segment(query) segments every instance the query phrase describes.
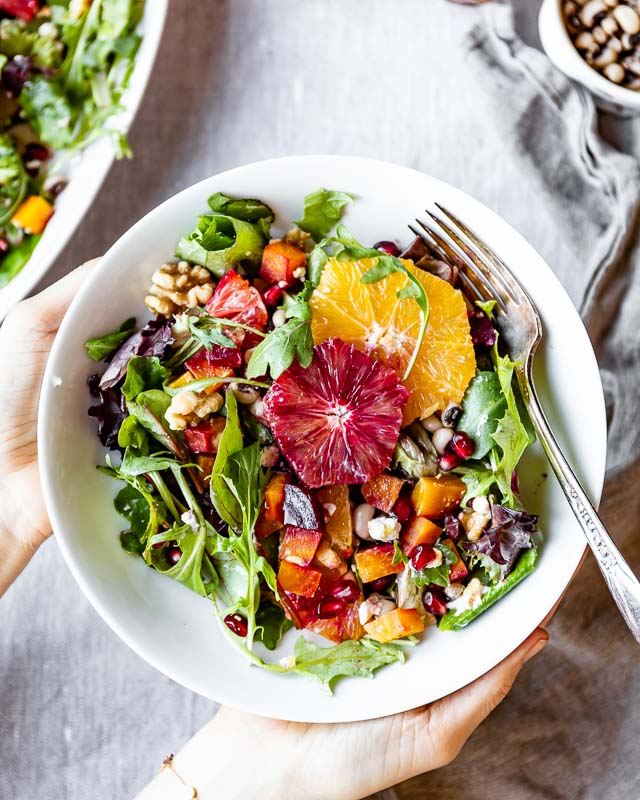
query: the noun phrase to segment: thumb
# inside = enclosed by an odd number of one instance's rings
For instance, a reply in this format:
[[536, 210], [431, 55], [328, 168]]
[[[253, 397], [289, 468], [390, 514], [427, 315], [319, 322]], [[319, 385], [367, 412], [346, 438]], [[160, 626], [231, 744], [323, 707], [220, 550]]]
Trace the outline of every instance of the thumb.
[[90, 273], [91, 269], [97, 265], [100, 259], [92, 259], [74, 270], [38, 294], [18, 304], [7, 317], [4, 325], [19, 336], [18, 343], [26, 339], [32, 343], [36, 340], [41, 339], [47, 340], [56, 333], [65, 314], [71, 302]]
[[468, 738], [483, 720], [499, 705], [509, 692], [524, 663], [540, 652], [547, 644], [550, 635], [543, 629], [538, 628], [511, 654], [494, 668], [468, 686], [434, 703], [426, 709], [430, 745], [430, 763], [424, 769], [433, 768], [433, 760], [434, 750], [441, 767], [455, 758]]

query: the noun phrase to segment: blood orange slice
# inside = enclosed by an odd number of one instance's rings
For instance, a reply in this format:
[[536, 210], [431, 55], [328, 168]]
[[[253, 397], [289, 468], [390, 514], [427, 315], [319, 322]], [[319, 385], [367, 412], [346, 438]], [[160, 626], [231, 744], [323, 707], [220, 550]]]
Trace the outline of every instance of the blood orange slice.
[[[410, 282], [402, 273], [394, 273], [376, 284], [361, 284], [360, 279], [375, 263], [375, 259], [347, 262], [329, 259], [319, 284], [311, 298], [313, 339], [317, 344], [333, 336], [338, 336], [381, 361], [402, 376], [411, 358], [420, 328], [420, 310], [412, 298], [397, 300], [396, 293]], [[466, 306], [462, 294], [445, 281], [418, 268], [411, 261], [403, 260], [404, 265], [416, 275], [426, 290], [430, 305], [429, 325], [414, 368], [403, 384], [412, 392], [404, 410], [404, 424], [442, 409], [451, 401], [459, 403], [476, 370], [476, 364]]]
[[334, 484], [361, 484], [378, 475], [389, 464], [402, 421], [402, 411], [408, 395], [394, 371], [338, 338], [332, 338], [315, 347], [311, 364], [305, 370], [296, 362], [276, 380], [264, 398], [264, 414], [279, 447], [301, 480], [310, 488]]

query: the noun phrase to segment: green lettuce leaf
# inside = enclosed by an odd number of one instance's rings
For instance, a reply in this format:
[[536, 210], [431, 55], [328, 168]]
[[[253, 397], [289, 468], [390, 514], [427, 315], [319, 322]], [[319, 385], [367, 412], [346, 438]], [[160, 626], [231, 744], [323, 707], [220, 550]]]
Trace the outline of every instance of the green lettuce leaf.
[[161, 363], [158, 357], [135, 356], [128, 362], [126, 377], [122, 390], [124, 396], [127, 401], [134, 401], [142, 392], [153, 389], [160, 389], [163, 383], [169, 376], [169, 372]]
[[260, 606], [256, 615], [256, 640], [261, 641], [266, 648], [271, 651], [275, 650], [285, 632], [293, 627], [292, 623], [286, 617], [282, 608], [268, 601], [263, 601]]
[[41, 238], [41, 235], [26, 236], [20, 245], [13, 247], [0, 263], [0, 289], [11, 281], [22, 269], [27, 263]]
[[63, 149], [69, 147], [73, 141], [72, 128], [73, 130], [74, 113], [67, 95], [57, 81], [37, 75], [26, 82], [20, 96], [20, 100], [24, 114], [39, 137], [41, 139], [55, 149]]
[[289, 670], [318, 681], [331, 693], [334, 682], [337, 678], [346, 676], [371, 678], [376, 670], [386, 665], [396, 662], [402, 663], [405, 659], [404, 652], [398, 646], [391, 644], [382, 644], [366, 638], [356, 641], [346, 641], [328, 648], [320, 647], [300, 636], [295, 643], [294, 650], [295, 663]]
[[493, 434], [496, 430], [507, 409], [507, 401], [502, 390], [500, 380], [497, 373], [492, 371], [478, 372], [469, 385], [465, 393], [462, 404], [463, 412], [457, 426], [458, 430], [468, 433], [475, 445], [473, 457], [478, 460], [484, 458], [495, 445]]
[[417, 586], [422, 587], [431, 584], [435, 584], [444, 587], [450, 585], [450, 577], [451, 565], [456, 563], [457, 559], [452, 549], [443, 544], [439, 543], [434, 546], [443, 553], [443, 560], [441, 566], [427, 568], [420, 571], [412, 570], [412, 576]]
[[113, 354], [120, 346], [124, 342], [134, 333], [136, 326], [136, 319], [132, 317], [126, 320], [114, 332], [96, 338], [90, 339], [85, 342], [85, 346], [87, 353], [91, 359], [97, 362], [103, 361]]
[[353, 202], [353, 197], [345, 192], [320, 189], [315, 192], [306, 196], [304, 200], [304, 213], [302, 219], [295, 222], [303, 230], [311, 234], [317, 243], [323, 239], [341, 219], [347, 205]]

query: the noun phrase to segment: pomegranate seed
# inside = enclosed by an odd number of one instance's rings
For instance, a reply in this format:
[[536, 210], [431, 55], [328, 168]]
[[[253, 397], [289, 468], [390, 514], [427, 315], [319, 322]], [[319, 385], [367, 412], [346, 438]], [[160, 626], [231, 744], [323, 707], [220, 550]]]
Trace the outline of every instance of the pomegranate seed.
[[335, 597], [347, 603], [352, 603], [359, 597], [360, 593], [359, 587], [354, 581], [347, 579], [337, 582], [331, 589], [331, 594]]
[[386, 240], [378, 241], [374, 246], [374, 248], [395, 257], [399, 256], [401, 251], [394, 242]]
[[450, 445], [454, 453], [462, 459], [468, 459], [473, 455], [475, 448], [474, 442], [467, 433], [460, 431], [453, 435]]
[[343, 613], [345, 609], [345, 605], [342, 599], [338, 598], [326, 598], [321, 600], [318, 606], [317, 614], [319, 619], [331, 619]]
[[514, 469], [512, 473], [510, 484], [511, 486], [511, 490], [514, 494], [518, 495], [520, 494], [520, 490], [519, 477], [517, 471]]
[[172, 546], [167, 552], [167, 559], [171, 565], [175, 565], [179, 562], [182, 556], [182, 552], [180, 548], [176, 546]]
[[434, 614], [441, 615], [446, 614], [448, 610], [446, 605], [446, 601], [443, 593], [438, 588], [432, 587], [426, 587], [423, 593], [423, 603], [427, 611]]
[[281, 299], [284, 292], [283, 288], [277, 285], [273, 285], [266, 290], [262, 293], [262, 298], [265, 304], [272, 307], [277, 305]]
[[368, 585], [374, 592], [379, 593], [384, 593], [391, 585], [394, 579], [394, 575], [389, 575], [377, 579], [368, 583]]
[[30, 142], [25, 146], [24, 155], [24, 160], [28, 162], [33, 160], [44, 161], [48, 160], [50, 156], [50, 152], [46, 145], [36, 142]]
[[414, 569], [420, 571], [427, 567], [434, 559], [435, 555], [435, 550], [431, 545], [423, 544], [418, 544], [413, 550], [411, 556], [411, 562]]
[[9, 251], [9, 246], [8, 242], [4, 239], [0, 238], [0, 254], [5, 254]]
[[227, 615], [224, 619], [225, 625], [236, 635], [243, 638], [247, 636], [248, 628], [246, 619], [241, 614], [235, 613], [237, 614]]
[[396, 503], [393, 512], [395, 514], [399, 521], [403, 523], [408, 521], [412, 513], [412, 506], [408, 497], [400, 497]]
[[458, 455], [452, 452], [446, 452], [438, 458], [438, 462], [440, 471], [445, 472], [451, 471], [457, 467], [460, 463], [460, 459]]

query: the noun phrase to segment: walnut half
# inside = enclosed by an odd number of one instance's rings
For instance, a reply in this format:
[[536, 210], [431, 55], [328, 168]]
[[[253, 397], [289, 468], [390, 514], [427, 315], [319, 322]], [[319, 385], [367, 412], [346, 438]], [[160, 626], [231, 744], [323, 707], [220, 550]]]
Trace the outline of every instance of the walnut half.
[[170, 405], [165, 413], [165, 417], [171, 430], [183, 430], [189, 426], [196, 425], [204, 418], [219, 411], [223, 404], [223, 397], [217, 392], [207, 395], [199, 395], [187, 388], [174, 395]]
[[166, 263], [155, 272], [152, 277], [152, 284], [145, 299], [145, 304], [149, 310], [158, 315], [169, 317], [183, 310], [207, 303], [212, 296], [215, 288], [209, 271], [201, 266], [191, 266], [185, 260], [175, 263]]

